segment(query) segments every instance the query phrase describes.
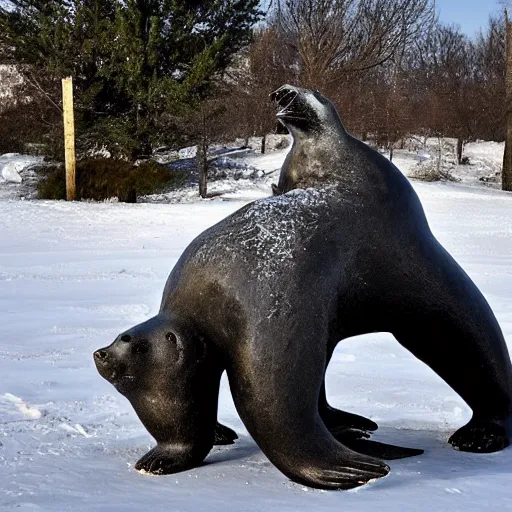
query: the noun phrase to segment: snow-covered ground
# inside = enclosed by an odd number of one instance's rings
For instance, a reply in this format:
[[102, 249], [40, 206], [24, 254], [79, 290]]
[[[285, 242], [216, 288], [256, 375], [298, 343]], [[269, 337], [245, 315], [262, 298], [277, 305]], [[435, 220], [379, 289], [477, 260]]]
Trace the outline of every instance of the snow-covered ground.
[[422, 167], [429, 166], [438, 167], [439, 151], [441, 151], [441, 157], [440, 166], [443, 173], [449, 175], [453, 180], [467, 185], [476, 186], [485, 185], [492, 188], [501, 188], [501, 170], [503, 161], [504, 143], [488, 141], [481, 141], [468, 143], [464, 145], [463, 155], [467, 160], [466, 164], [458, 165], [456, 155], [457, 140], [452, 138], [445, 138], [440, 140], [436, 138], [429, 138], [425, 140], [416, 138], [406, 139], [405, 147], [394, 152], [393, 162], [406, 176], [413, 176], [417, 173], [421, 173]]
[[[339, 345], [326, 377], [331, 404], [373, 418], [380, 426], [373, 439], [425, 449], [423, 456], [391, 462], [392, 474], [354, 492], [315, 491], [290, 482], [267, 461], [245, 430], [236, 413], [225, 379], [221, 388], [219, 419], [239, 433], [240, 439], [234, 446], [214, 448], [201, 468], [165, 477], [144, 476], [133, 470], [133, 464], [153, 443], [125, 398], [97, 374], [92, 361], [92, 351], [111, 342], [119, 332], [155, 314], [167, 275], [185, 247], [199, 232], [244, 205], [244, 201], [268, 194], [268, 188], [237, 184], [224, 198], [185, 204], [139, 204], [0, 201], [0, 510], [25, 511], [248, 511], [384, 511], [453, 511], [512, 510], [512, 448], [489, 456], [456, 452], [445, 442], [451, 432], [466, 422], [471, 414], [460, 398], [436, 375], [397, 344], [389, 334], [375, 334], [348, 340]], [[487, 296], [512, 349], [512, 194], [461, 184], [415, 184], [434, 232]], [[266, 171], [281, 164], [284, 152], [253, 158]]]

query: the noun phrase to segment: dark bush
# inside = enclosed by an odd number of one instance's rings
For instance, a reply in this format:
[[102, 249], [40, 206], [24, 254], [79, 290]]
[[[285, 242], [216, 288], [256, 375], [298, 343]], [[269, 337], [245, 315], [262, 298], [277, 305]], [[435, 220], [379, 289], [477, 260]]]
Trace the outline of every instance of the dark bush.
[[38, 169], [38, 174], [43, 176], [38, 183], [37, 190], [38, 188], [38, 199], [66, 199], [65, 171], [63, 165], [53, 165], [51, 166], [47, 166]]
[[0, 154], [16, 152], [21, 153], [34, 153], [47, 155], [54, 158], [62, 158], [63, 152], [63, 138], [62, 115], [57, 112], [55, 108], [49, 108], [45, 102], [36, 97], [31, 101], [22, 101], [14, 102], [0, 110]]
[[[185, 183], [185, 176], [181, 172], [169, 169], [163, 165], [151, 161], [143, 163], [137, 167], [123, 160], [100, 158], [91, 158], [77, 162], [76, 181], [77, 199], [84, 199], [103, 200], [116, 197], [123, 202], [136, 202], [137, 196], [157, 193], [179, 187]], [[66, 195], [65, 182], [65, 171], [63, 165], [46, 168], [45, 176], [38, 184], [38, 198], [43, 199], [65, 199]]]
[[186, 173], [180, 170], [171, 169], [166, 166], [153, 161], [147, 161], [134, 168], [137, 195], [147, 195], [157, 193], [166, 190], [178, 188], [186, 184], [187, 178]]

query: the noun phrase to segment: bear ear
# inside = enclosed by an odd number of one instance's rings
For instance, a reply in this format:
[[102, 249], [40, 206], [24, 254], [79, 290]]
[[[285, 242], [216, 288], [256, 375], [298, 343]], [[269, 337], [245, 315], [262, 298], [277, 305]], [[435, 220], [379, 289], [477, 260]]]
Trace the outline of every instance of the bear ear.
[[166, 341], [174, 346], [178, 356], [178, 361], [185, 359], [189, 360], [191, 359], [198, 363], [202, 362], [207, 357], [208, 351], [208, 347], [205, 338], [199, 335], [181, 336], [172, 331], [167, 331], [165, 334]]
[[181, 337], [172, 331], [169, 330], [165, 332], [165, 339], [168, 344], [172, 347], [171, 350], [176, 353], [178, 362], [182, 361], [186, 357], [187, 349], [182, 340]]
[[178, 340], [176, 334], [171, 331], [170, 331], [165, 334], [165, 336], [166, 340], [172, 343], [173, 343], [177, 344]]

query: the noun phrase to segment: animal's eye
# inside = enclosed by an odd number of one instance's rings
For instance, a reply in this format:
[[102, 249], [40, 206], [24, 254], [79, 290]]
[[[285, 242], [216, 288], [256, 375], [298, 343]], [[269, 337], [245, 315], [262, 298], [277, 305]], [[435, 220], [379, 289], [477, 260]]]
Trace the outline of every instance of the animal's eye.
[[141, 340], [134, 344], [132, 351], [133, 353], [138, 354], [144, 354], [148, 352], [150, 347], [149, 342], [146, 340]]
[[167, 341], [169, 341], [175, 343], [177, 342], [177, 338], [175, 334], [172, 332], [167, 332], [165, 336]]

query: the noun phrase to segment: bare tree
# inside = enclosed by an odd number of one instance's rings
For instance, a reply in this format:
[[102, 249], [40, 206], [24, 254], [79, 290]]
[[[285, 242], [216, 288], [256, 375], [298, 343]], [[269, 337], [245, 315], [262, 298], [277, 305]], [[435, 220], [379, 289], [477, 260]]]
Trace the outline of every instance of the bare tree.
[[231, 70], [230, 77], [233, 81], [232, 93], [229, 99], [230, 108], [226, 114], [230, 117], [231, 125], [236, 127], [238, 133], [232, 135], [237, 136], [243, 135], [247, 142], [250, 136], [261, 136], [261, 150], [265, 152], [266, 135], [275, 130], [276, 124], [274, 113], [275, 108], [269, 98], [269, 93], [286, 82], [296, 82], [293, 55], [289, 52], [290, 47], [283, 39], [283, 34], [271, 23], [266, 26], [262, 27], [255, 31], [253, 43], [239, 58], [237, 66]]
[[474, 95], [478, 99], [480, 107], [478, 117], [478, 137], [487, 140], [503, 140], [505, 134], [507, 109], [503, 109], [503, 98], [505, 97], [506, 51], [505, 18], [490, 17], [486, 31], [482, 31], [474, 43], [474, 72], [475, 88]]
[[409, 65], [414, 72], [413, 77], [417, 88], [422, 90], [424, 101], [424, 127], [431, 135], [439, 137], [448, 136], [457, 138], [457, 159], [461, 163], [464, 144], [475, 138], [478, 130], [479, 111], [481, 107], [476, 95], [476, 84], [475, 80], [476, 70], [475, 47], [467, 37], [456, 27], [436, 24], [426, 37], [416, 41], [410, 56], [412, 60]]
[[282, 0], [277, 3], [275, 15], [281, 29], [294, 44], [298, 55], [302, 84], [309, 86], [326, 87], [341, 80], [348, 71], [361, 71], [381, 65], [392, 58], [398, 50], [432, 23], [435, 18], [434, 4], [432, 0]]
[[506, 39], [506, 90], [505, 103], [507, 115], [507, 125], [503, 166], [502, 173], [502, 189], [508, 191], [512, 191], [512, 113], [511, 109], [512, 103], [512, 23], [508, 17], [507, 11], [505, 11]]

